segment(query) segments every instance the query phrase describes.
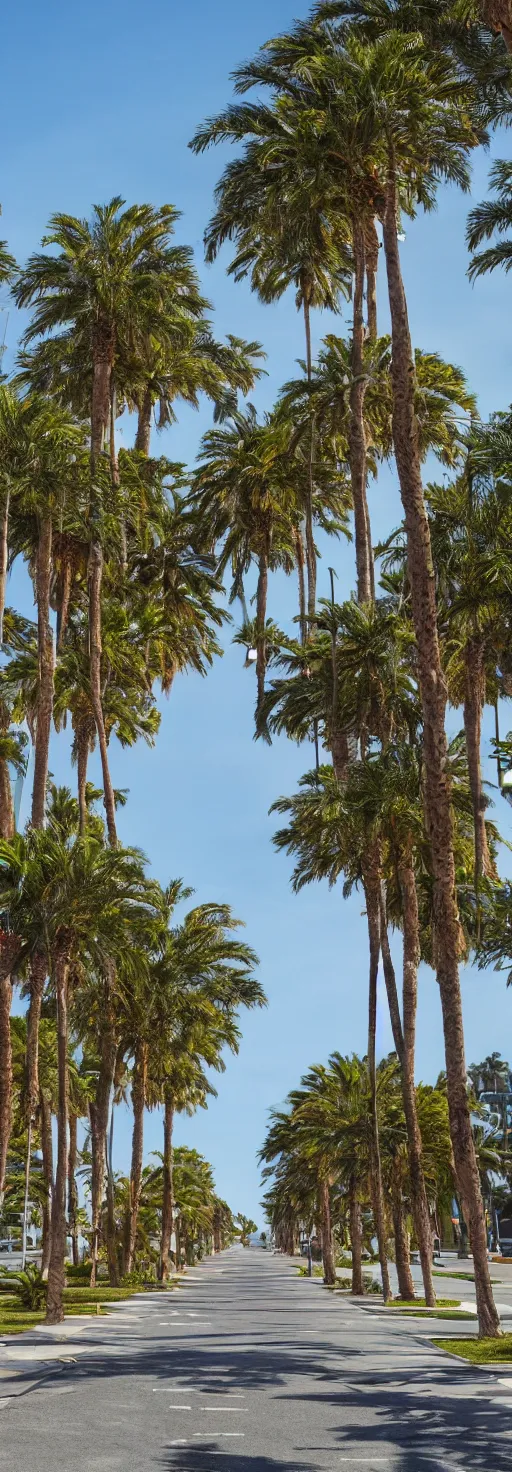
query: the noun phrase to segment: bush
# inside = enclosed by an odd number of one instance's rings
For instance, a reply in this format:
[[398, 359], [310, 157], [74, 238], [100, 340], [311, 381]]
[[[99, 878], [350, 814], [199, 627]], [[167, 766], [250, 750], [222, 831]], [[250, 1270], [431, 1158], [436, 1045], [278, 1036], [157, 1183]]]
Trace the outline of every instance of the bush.
[[25, 1270], [10, 1273], [4, 1269], [0, 1269], [0, 1273], [2, 1280], [2, 1291], [14, 1292], [21, 1306], [29, 1311], [39, 1311], [46, 1305], [47, 1284], [36, 1264], [28, 1264]]

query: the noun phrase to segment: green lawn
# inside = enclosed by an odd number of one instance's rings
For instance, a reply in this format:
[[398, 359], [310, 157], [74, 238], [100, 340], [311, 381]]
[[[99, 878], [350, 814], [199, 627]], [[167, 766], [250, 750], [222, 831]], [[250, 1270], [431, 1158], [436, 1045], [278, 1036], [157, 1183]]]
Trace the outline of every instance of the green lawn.
[[512, 1362], [512, 1334], [506, 1334], [499, 1338], [465, 1339], [436, 1339], [431, 1341], [435, 1346], [447, 1352], [464, 1358], [474, 1363], [481, 1364], [507, 1362]]
[[[407, 1308], [422, 1307], [426, 1307], [426, 1301], [424, 1297], [419, 1296], [412, 1300], [406, 1300], [399, 1298], [390, 1301], [391, 1306], [396, 1305]], [[436, 1308], [456, 1308], [460, 1307], [460, 1300], [445, 1298], [438, 1298]]]
[[[451, 1270], [442, 1271], [433, 1269], [433, 1276], [444, 1277], [444, 1278], [448, 1277], [452, 1279], [466, 1281], [474, 1283], [475, 1279], [473, 1274], [464, 1272], [451, 1271]], [[496, 1280], [491, 1278], [491, 1284], [497, 1284], [502, 1280]]]
[[[105, 1313], [104, 1305], [129, 1300], [138, 1289], [132, 1288], [113, 1288], [103, 1284], [94, 1289], [73, 1285], [64, 1290], [65, 1317], [91, 1314], [100, 1315]], [[30, 1311], [24, 1308], [15, 1294], [9, 1294], [3, 1291], [0, 1297], [0, 1336], [24, 1332], [43, 1322], [45, 1317], [44, 1309], [37, 1311]]]

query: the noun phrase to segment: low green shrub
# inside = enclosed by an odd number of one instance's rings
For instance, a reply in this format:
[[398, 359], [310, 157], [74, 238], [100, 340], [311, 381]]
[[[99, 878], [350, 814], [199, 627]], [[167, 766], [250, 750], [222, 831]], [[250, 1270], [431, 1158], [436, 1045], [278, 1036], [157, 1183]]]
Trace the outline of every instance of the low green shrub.
[[5, 1268], [0, 1268], [0, 1274], [2, 1281], [2, 1285], [7, 1282], [7, 1292], [14, 1292], [23, 1308], [32, 1311], [38, 1311], [46, 1304], [47, 1284], [43, 1278], [40, 1269], [33, 1263], [27, 1265], [25, 1269], [15, 1272], [8, 1272]]

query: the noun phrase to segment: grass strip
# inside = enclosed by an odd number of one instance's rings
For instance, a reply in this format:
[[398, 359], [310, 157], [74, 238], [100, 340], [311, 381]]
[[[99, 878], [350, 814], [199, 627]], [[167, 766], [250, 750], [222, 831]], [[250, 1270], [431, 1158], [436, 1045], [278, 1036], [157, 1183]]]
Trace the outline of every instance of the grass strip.
[[473, 1363], [480, 1364], [488, 1364], [504, 1362], [512, 1363], [512, 1334], [506, 1334], [498, 1338], [462, 1339], [433, 1339], [432, 1344], [448, 1353], [464, 1358]]
[[[407, 1308], [426, 1307], [426, 1301], [424, 1297], [418, 1297], [411, 1300], [406, 1300], [398, 1298], [389, 1301], [388, 1307], [393, 1305]], [[438, 1298], [436, 1307], [440, 1309], [443, 1308], [456, 1308], [460, 1307], [461, 1300], [445, 1298]]]
[[[473, 1274], [448, 1270], [443, 1271], [432, 1269], [432, 1275], [440, 1277], [466, 1281], [474, 1283], [475, 1279]], [[491, 1279], [491, 1284], [499, 1284], [501, 1280]]]

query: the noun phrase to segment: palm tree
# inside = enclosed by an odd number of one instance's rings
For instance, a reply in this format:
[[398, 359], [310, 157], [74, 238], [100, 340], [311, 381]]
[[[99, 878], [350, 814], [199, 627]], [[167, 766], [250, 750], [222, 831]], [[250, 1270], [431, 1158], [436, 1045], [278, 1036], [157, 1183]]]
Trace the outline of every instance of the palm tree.
[[269, 571], [282, 567], [290, 573], [295, 561], [295, 529], [298, 517], [295, 492], [287, 470], [285, 432], [268, 419], [260, 425], [253, 406], [244, 414], [237, 412], [230, 422], [208, 432], [203, 438], [194, 485], [194, 503], [212, 549], [220, 544], [219, 571], [231, 564], [233, 575], [231, 598], [240, 597], [244, 606], [244, 578], [254, 561], [257, 565], [256, 626], [258, 709], [264, 696], [267, 656], [265, 634]]
[[[334, 78], [345, 83], [340, 92], [340, 130], [349, 128], [357, 163], [378, 178], [392, 328], [393, 441], [406, 522], [412, 612], [418, 649], [418, 673], [423, 712], [425, 752], [425, 802], [432, 849], [436, 912], [437, 971], [442, 1002], [447, 1060], [448, 1090], [457, 1174], [470, 1216], [481, 1333], [498, 1334], [499, 1324], [489, 1280], [485, 1224], [466, 1094], [462, 1015], [458, 969], [460, 930], [455, 897], [455, 881], [450, 794], [446, 779], [446, 739], [444, 725], [446, 697], [438, 640], [430, 538], [424, 500], [414, 398], [414, 366], [398, 246], [399, 190], [414, 176], [415, 198], [427, 203], [439, 175], [467, 184], [467, 155], [478, 140], [469, 116], [457, 105], [455, 72], [447, 56], [430, 56], [420, 45], [414, 53], [408, 36], [387, 35], [368, 47], [348, 39], [345, 58], [327, 56], [325, 80], [329, 88]], [[403, 115], [410, 117], [410, 128], [403, 131]], [[382, 129], [383, 110], [387, 118], [385, 134]]]
[[57, 1167], [52, 1210], [52, 1239], [48, 1283], [47, 1322], [60, 1322], [63, 1316], [62, 1299], [66, 1237], [66, 1189], [68, 1166], [68, 1128], [69, 1106], [68, 1079], [69, 1024], [68, 1020], [70, 973], [81, 963], [104, 969], [131, 945], [133, 957], [138, 956], [142, 935], [147, 939], [155, 915], [156, 891], [142, 875], [140, 855], [134, 851], [107, 850], [93, 838], [68, 843], [48, 832], [34, 830], [27, 836], [1, 845], [3, 887], [0, 898], [1, 907], [8, 909], [20, 950], [45, 950], [56, 998], [57, 1016], [58, 1102]]
[[[298, 137], [287, 128], [285, 116], [263, 105], [232, 107], [198, 130], [190, 146], [199, 154], [211, 143], [227, 139], [245, 142], [244, 156], [228, 164], [216, 190], [216, 210], [205, 233], [206, 259], [213, 262], [225, 240], [236, 241], [236, 250], [227, 272], [238, 281], [247, 277], [262, 302], [273, 303], [293, 286], [297, 309], [303, 311], [306, 348], [306, 383], [310, 384], [312, 372], [311, 309], [340, 310], [340, 297], [349, 295], [351, 268], [348, 234], [334, 214], [330, 216], [325, 206], [325, 196], [311, 170], [311, 155], [305, 159]], [[314, 479], [314, 423], [310, 423], [308, 490], [305, 503], [306, 555], [308, 574], [308, 620], [311, 628], [314, 622], [316, 603], [316, 554], [313, 525]]]
[[[469, 214], [467, 229], [467, 243], [472, 256], [468, 272], [471, 281], [501, 266], [508, 273], [512, 264], [512, 240], [503, 238], [512, 228], [512, 166], [509, 161], [497, 160], [492, 165], [489, 176], [489, 184], [496, 197], [474, 207]], [[493, 236], [498, 237], [495, 243], [482, 251], [477, 250], [483, 241], [491, 241]]]
[[[49, 336], [58, 347], [76, 354], [89, 380], [91, 437], [90, 448], [91, 491], [90, 502], [89, 623], [92, 697], [104, 779], [106, 815], [110, 843], [117, 843], [115, 810], [103, 716], [101, 684], [101, 596], [104, 550], [104, 471], [101, 463], [106, 435], [113, 417], [117, 363], [144, 343], [153, 323], [160, 321], [168, 289], [173, 289], [175, 264], [169, 241], [177, 211], [169, 204], [156, 210], [148, 205], [136, 205], [123, 209], [124, 201], [117, 196], [106, 206], [94, 206], [92, 223], [62, 214], [53, 215], [43, 244], [57, 247], [57, 254], [33, 254], [15, 285], [15, 298], [19, 306], [34, 306], [33, 318], [24, 336], [25, 345]], [[111, 443], [111, 466], [117, 479], [115, 456]], [[68, 379], [68, 391], [72, 398], [76, 380]]]
[[257, 1230], [257, 1224], [250, 1218], [239, 1212], [235, 1219], [235, 1226], [240, 1232], [240, 1237], [241, 1245], [245, 1247], [250, 1246], [250, 1238]]

